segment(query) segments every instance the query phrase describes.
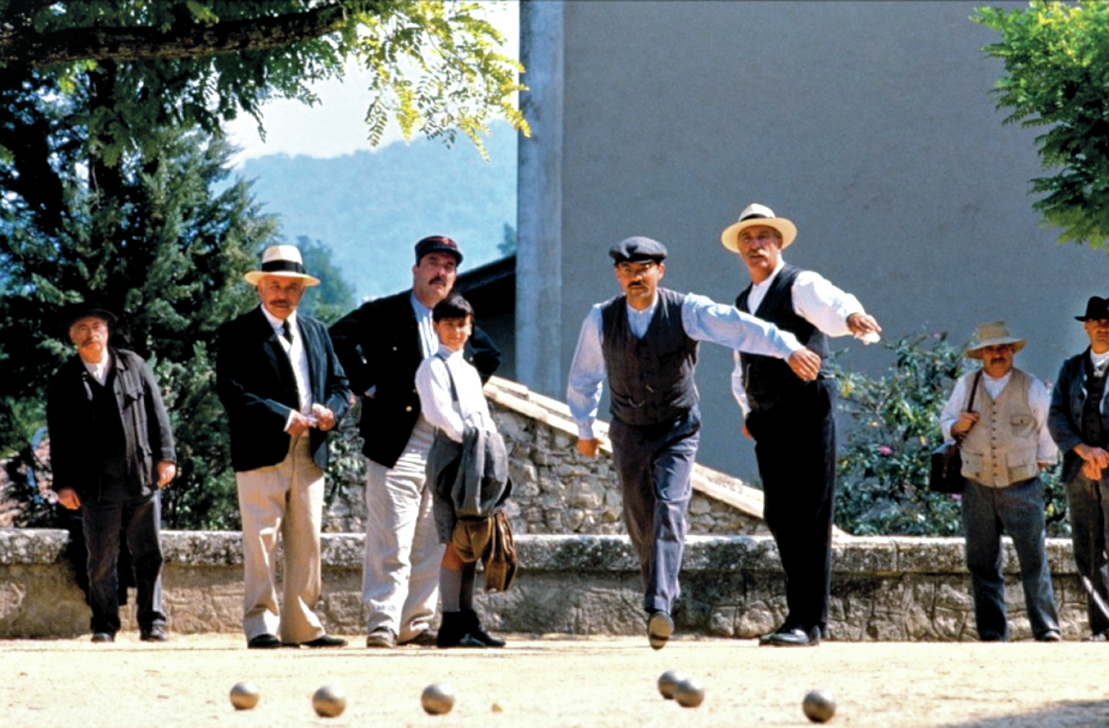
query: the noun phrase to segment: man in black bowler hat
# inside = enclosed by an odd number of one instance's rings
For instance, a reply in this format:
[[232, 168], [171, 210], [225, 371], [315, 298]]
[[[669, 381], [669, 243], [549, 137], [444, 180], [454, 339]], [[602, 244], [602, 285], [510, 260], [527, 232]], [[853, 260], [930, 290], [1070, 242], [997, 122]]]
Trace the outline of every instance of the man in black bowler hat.
[[787, 361], [789, 369], [805, 381], [817, 376], [821, 357], [802, 347], [793, 336], [768, 323], [699, 295], [678, 293], [658, 286], [665, 273], [667, 250], [660, 242], [644, 237], [630, 237], [616, 244], [609, 251], [623, 295], [593, 306], [583, 323], [569, 377], [567, 400], [579, 432], [577, 451], [588, 457], [596, 457], [600, 445], [594, 429], [604, 378], [609, 379], [612, 421], [609, 432], [614, 462], [622, 489], [625, 524], [641, 565], [649, 645], [656, 650], [666, 645], [674, 629], [672, 608], [680, 593], [679, 582], [692, 475], [701, 426], [694, 375], [699, 340]]
[[68, 306], [61, 315], [62, 328], [78, 353], [66, 362], [52, 378], [48, 393], [47, 416], [55, 491], [63, 508], [81, 511], [87, 555], [92, 642], [112, 643], [120, 627], [117, 565], [123, 531], [130, 554], [137, 592], [136, 607], [141, 641], [166, 641], [166, 618], [162, 610], [160, 526], [161, 511], [160, 492], [176, 475], [174, 442], [168, 415], [152, 373], [144, 360], [132, 351], [110, 347], [109, 340], [116, 316], [92, 302]]
[[[439, 543], [432, 510], [433, 484], [426, 480], [426, 461], [436, 430], [422, 415], [414, 378], [421, 361], [437, 353], [440, 344], [433, 326], [432, 309], [451, 293], [463, 255], [458, 244], [450, 238], [437, 235], [424, 238], [416, 244], [412, 289], [396, 295], [368, 302], [331, 326], [330, 333], [337, 353], [351, 381], [353, 391], [363, 397], [360, 426], [367, 466], [365, 494], [367, 528], [363, 569], [363, 598], [368, 614], [367, 648], [393, 648], [400, 644], [435, 646], [436, 636], [430, 625], [436, 610], [443, 545]], [[464, 349], [464, 358], [476, 368], [484, 382], [500, 364], [500, 352], [480, 328], [476, 326]]]
[[1106, 557], [1106, 545], [1109, 538], [1109, 405], [1107, 401], [1106, 373], [1109, 368], [1109, 299], [1092, 297], [1088, 300], [1085, 315], [1074, 317], [1082, 323], [1090, 342], [1086, 350], [1064, 361], [1054, 385], [1048, 417], [1048, 426], [1054, 440], [1064, 455], [1062, 477], [1067, 489], [1068, 512], [1071, 523], [1073, 550], [1080, 576], [1088, 598], [1088, 615], [1092, 641], [1109, 640], [1109, 568]]

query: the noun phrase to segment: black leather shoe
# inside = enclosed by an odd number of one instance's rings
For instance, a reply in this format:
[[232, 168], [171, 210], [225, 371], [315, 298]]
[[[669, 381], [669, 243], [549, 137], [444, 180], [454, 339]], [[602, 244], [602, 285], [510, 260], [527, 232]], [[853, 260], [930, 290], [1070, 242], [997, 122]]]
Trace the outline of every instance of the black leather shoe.
[[91, 641], [94, 643], [110, 643], [114, 642], [114, 634], [107, 632], [95, 632], [92, 636]]
[[141, 630], [139, 638], [143, 641], [164, 642], [168, 641], [167, 633], [164, 625], [156, 624]]
[[799, 627], [789, 628], [783, 628], [760, 639], [760, 645], [787, 647], [819, 646], [821, 632], [820, 627], [816, 626], [807, 630]]
[[502, 648], [507, 644], [504, 640], [496, 638], [488, 634], [484, 629], [476, 612], [472, 610], [464, 610], [460, 613], [463, 615], [463, 624], [465, 632], [485, 646], [495, 648]]
[[248, 639], [248, 649], [265, 649], [280, 648], [283, 644], [277, 637], [271, 634], [265, 633]]
[[1061, 632], [1054, 630], [1050, 630], [1041, 635], [1037, 636], [1035, 639], [1040, 642], [1060, 642], [1062, 639]]
[[320, 637], [302, 644], [302, 646], [312, 648], [337, 648], [346, 646], [348, 644], [347, 640], [325, 634]]
[[665, 647], [674, 630], [674, 623], [671, 617], [667, 612], [661, 611], [656, 611], [649, 615], [647, 628], [649, 643], [653, 650], [659, 650]]
[[435, 631], [430, 629], [426, 629], [421, 631], [412, 637], [396, 644], [407, 646], [437, 646], [437, 635]]
[[484, 648], [488, 646], [473, 636], [469, 631], [470, 624], [465, 612], [443, 612], [441, 624], [437, 634], [437, 647], [441, 649], [448, 648]]

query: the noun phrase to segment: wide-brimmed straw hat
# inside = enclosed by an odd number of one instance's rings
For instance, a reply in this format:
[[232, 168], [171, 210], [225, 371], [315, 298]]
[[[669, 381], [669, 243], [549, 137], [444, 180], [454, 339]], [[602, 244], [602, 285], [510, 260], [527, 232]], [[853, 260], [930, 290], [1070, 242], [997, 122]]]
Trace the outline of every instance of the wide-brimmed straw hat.
[[256, 285], [263, 277], [268, 276], [299, 278], [304, 280], [306, 286], [315, 286], [321, 284], [319, 279], [306, 273], [299, 249], [290, 245], [274, 245], [269, 247], [263, 252], [261, 269], [248, 272], [243, 276], [245, 281], [252, 285]]
[[996, 321], [979, 324], [976, 337], [977, 343], [967, 349], [966, 356], [978, 359], [982, 359], [982, 350], [987, 347], [1009, 344], [1013, 346], [1014, 353], [1023, 349], [1026, 344], [1025, 339], [1015, 337], [1011, 335], [1004, 321]]
[[744, 229], [751, 226], [760, 225], [773, 228], [781, 234], [782, 240], [781, 249], [787, 248], [794, 240], [797, 233], [796, 227], [793, 222], [785, 218], [776, 217], [772, 209], [758, 203], [754, 203], [747, 206], [740, 214], [738, 222], [727, 227], [721, 234], [721, 240], [725, 248], [735, 252], [739, 252], [738, 235]]

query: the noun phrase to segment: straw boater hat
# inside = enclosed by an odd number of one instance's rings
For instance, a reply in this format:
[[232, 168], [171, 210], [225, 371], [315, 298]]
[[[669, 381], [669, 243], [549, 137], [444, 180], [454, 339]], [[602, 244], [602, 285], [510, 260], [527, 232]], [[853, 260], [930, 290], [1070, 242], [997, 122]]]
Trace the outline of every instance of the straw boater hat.
[[1023, 349], [1026, 344], [1025, 340], [1011, 335], [1004, 321], [996, 321], [979, 324], [977, 331], [977, 343], [965, 352], [969, 358], [982, 359], [982, 349], [992, 346], [1011, 344], [1015, 353]]
[[315, 286], [320, 284], [320, 279], [306, 274], [299, 249], [290, 245], [272, 245], [263, 252], [261, 269], [248, 272], [243, 276], [245, 281], [252, 285], [256, 285], [265, 276], [289, 277], [303, 279], [306, 286]]
[[741, 212], [738, 222], [726, 228], [721, 235], [721, 240], [726, 249], [739, 253], [738, 235], [745, 228], [757, 225], [767, 226], [776, 229], [782, 236], [781, 248], [785, 249], [794, 241], [797, 231], [793, 222], [785, 218], [776, 217], [772, 209], [757, 203], [750, 204]]

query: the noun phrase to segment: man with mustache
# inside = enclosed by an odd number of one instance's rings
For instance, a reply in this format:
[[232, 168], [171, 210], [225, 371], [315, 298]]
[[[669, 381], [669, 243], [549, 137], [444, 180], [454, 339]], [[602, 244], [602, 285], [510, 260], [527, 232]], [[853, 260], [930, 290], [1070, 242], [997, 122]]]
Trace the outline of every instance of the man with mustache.
[[81, 510], [87, 556], [92, 642], [112, 643], [120, 627], [117, 563], [121, 547], [121, 531], [125, 533], [137, 590], [136, 607], [141, 641], [166, 642], [166, 618], [162, 610], [160, 527], [160, 489], [166, 487], [176, 475], [174, 442], [169, 418], [152, 373], [144, 360], [132, 351], [110, 347], [109, 339], [116, 316], [95, 303], [76, 304], [63, 310], [62, 327], [78, 353], [66, 362], [50, 382], [47, 405], [53, 484], [62, 507]]
[[641, 566], [649, 645], [657, 651], [666, 645], [674, 629], [672, 608], [680, 593], [679, 581], [691, 488], [691, 477], [701, 426], [694, 375], [699, 341], [707, 341], [781, 360], [799, 381], [816, 377], [821, 357], [803, 348], [792, 335], [733, 308], [694, 294], [680, 294], [658, 286], [665, 272], [666, 247], [646, 237], [630, 237], [610, 248], [616, 278], [625, 295], [594, 305], [583, 323], [569, 376], [567, 400], [580, 434], [576, 449], [586, 457], [596, 457], [600, 442], [593, 430], [606, 373], [610, 384], [612, 421], [609, 432], [616, 470], [622, 488], [625, 525]]
[[[463, 254], [455, 240], [439, 235], [424, 238], [416, 244], [412, 288], [400, 294], [368, 302], [333, 325], [330, 330], [336, 351], [350, 378], [353, 390], [363, 396], [360, 427], [367, 464], [365, 494], [367, 530], [363, 570], [363, 599], [368, 611], [367, 648], [393, 648], [400, 644], [436, 646], [436, 634], [431, 628], [438, 595], [439, 569], [443, 554], [433, 516], [433, 484], [426, 480], [426, 462], [436, 430], [422, 414], [414, 377], [421, 361], [438, 353], [440, 343], [433, 325], [432, 309], [452, 291]], [[500, 353], [481, 328], [475, 326], [462, 355], [486, 381], [500, 365]]]
[[[828, 621], [835, 473], [834, 386], [825, 368], [812, 380], [800, 381], [780, 362], [762, 355], [737, 352], [732, 381], [733, 392], [746, 419], [741, 432], [756, 442], [755, 450], [764, 492], [764, 518], [776, 542], [787, 580], [787, 616], [780, 627], [760, 639], [760, 644], [774, 646], [817, 646]], [[761, 204], [753, 204], [744, 209], [737, 223], [726, 228], [720, 237], [725, 248], [740, 255], [753, 283], [737, 297], [736, 307], [794, 334], [803, 345], [826, 359], [829, 352], [827, 336], [851, 335], [876, 342], [881, 328], [856, 299], [817, 274], [785, 264], [781, 252], [795, 240], [796, 226]]]
[[1003, 321], [979, 324], [976, 344], [965, 351], [968, 357], [982, 360], [981, 369], [963, 374], [957, 382], [939, 420], [946, 441], [961, 441], [962, 471], [966, 484], [961, 499], [968, 569], [971, 573], [977, 631], [981, 641], [1007, 641], [1009, 637], [1001, 549], [1001, 534], [1008, 533], [1018, 554], [1029, 622], [1036, 641], [1059, 642], [1061, 635], [1045, 545], [1044, 491], [1038, 473], [1057, 461], [1057, 450], [1047, 427], [1049, 397], [1046, 387], [1038, 380], [1013, 366], [1014, 354], [1025, 347], [1025, 340], [1011, 336]]
[[[313, 648], [343, 647], [347, 641], [327, 634], [315, 610], [322, 591], [320, 537], [324, 496], [324, 476], [328, 463], [327, 434], [347, 410], [350, 390], [323, 323], [296, 312], [306, 287], [318, 285], [320, 280], [306, 273], [297, 247], [275, 244], [263, 252], [261, 269], [246, 273], [243, 280], [256, 288], [261, 305], [220, 328], [217, 361], [217, 391], [228, 415], [232, 463], [235, 473], [242, 523], [244, 571], [244, 630], [250, 650], [302, 645]], [[279, 607], [276, 584], [276, 550], [280, 534], [284, 558], [283, 598]]]
[[1085, 351], [1065, 361], [1058, 375], [1052, 394], [1048, 422], [1052, 436], [1064, 456], [1061, 478], [1067, 487], [1068, 513], [1071, 524], [1073, 551], [1088, 599], [1088, 615], [1093, 641], [1109, 641], [1109, 569], [1106, 558], [1106, 547], [1109, 537], [1109, 390], [1106, 386], [1106, 373], [1109, 368], [1109, 300], [1095, 296], [1088, 300], [1085, 315], [1076, 317], [1082, 323], [1091, 345]]

